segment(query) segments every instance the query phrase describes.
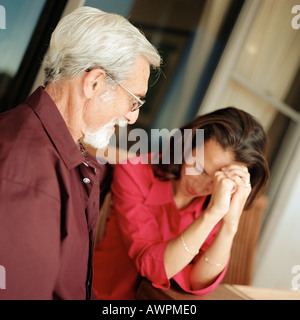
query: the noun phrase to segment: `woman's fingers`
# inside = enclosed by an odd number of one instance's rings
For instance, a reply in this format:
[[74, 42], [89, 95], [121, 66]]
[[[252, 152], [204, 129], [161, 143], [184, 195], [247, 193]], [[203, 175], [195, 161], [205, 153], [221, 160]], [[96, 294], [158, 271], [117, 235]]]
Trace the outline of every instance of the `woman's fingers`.
[[239, 186], [248, 187], [252, 186], [250, 184], [250, 175], [248, 171], [247, 167], [238, 165], [233, 165], [226, 167], [222, 168], [222, 172], [229, 178], [239, 177], [241, 179], [234, 180], [238, 185]]
[[215, 214], [222, 216], [226, 214], [228, 211], [230, 206], [231, 196], [234, 191], [236, 187], [234, 181], [226, 176], [226, 174], [221, 171], [219, 171], [215, 173], [213, 184], [213, 188], [211, 197], [210, 206], [213, 210]]

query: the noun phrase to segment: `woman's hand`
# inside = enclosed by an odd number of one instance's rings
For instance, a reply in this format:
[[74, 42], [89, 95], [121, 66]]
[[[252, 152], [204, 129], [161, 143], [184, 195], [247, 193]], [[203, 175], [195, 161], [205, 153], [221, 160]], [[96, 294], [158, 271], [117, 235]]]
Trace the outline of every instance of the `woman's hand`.
[[225, 224], [237, 229], [240, 217], [243, 211], [244, 206], [251, 192], [250, 175], [248, 171], [247, 167], [239, 165], [230, 165], [230, 166], [223, 168], [222, 171], [226, 176], [228, 178], [232, 180], [235, 184], [235, 189], [231, 197], [229, 209], [227, 213], [223, 218], [223, 221]]
[[221, 220], [225, 216], [229, 210], [231, 202], [231, 198], [236, 189], [236, 185], [234, 180], [229, 177], [224, 171], [217, 171], [214, 176], [212, 191], [211, 197], [210, 201], [208, 205], [208, 211], [207, 211], [210, 216], [215, 217], [217, 221]]
[[210, 202], [208, 206], [209, 211], [209, 215], [215, 217], [218, 221], [222, 219], [224, 223], [233, 226], [237, 226], [245, 204], [251, 192], [250, 177], [247, 167], [237, 164], [222, 168], [222, 170], [216, 172], [214, 177], [211, 198]]

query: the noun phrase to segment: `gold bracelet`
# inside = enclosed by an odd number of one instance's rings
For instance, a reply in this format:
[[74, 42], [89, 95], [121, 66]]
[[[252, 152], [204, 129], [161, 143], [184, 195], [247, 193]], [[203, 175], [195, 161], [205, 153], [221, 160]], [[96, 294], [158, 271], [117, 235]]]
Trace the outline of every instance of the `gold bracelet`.
[[180, 236], [182, 244], [184, 248], [187, 252], [189, 254], [192, 256], [194, 256], [198, 254], [199, 253], [199, 249], [197, 252], [191, 252], [185, 243], [185, 242], [183, 238], [182, 233]]
[[211, 263], [207, 257], [206, 257], [204, 253], [203, 255], [205, 262], [209, 264], [210, 265], [218, 267], [222, 266], [222, 264], [220, 263]]

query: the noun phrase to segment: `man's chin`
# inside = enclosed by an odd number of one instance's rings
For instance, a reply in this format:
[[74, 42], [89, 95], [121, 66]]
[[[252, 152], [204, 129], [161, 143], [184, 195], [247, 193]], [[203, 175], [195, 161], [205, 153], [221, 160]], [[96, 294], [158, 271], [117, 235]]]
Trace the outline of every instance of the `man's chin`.
[[106, 148], [109, 144], [110, 140], [114, 133], [114, 130], [108, 130], [111, 132], [107, 133], [109, 132], [99, 134], [95, 133], [87, 133], [83, 138], [83, 142], [88, 145], [96, 149], [101, 149]]
[[88, 142], [83, 139], [84, 143], [85, 143], [95, 149], [102, 149], [106, 148], [109, 144], [109, 140], [105, 142], [100, 143], [96, 142], [92, 142], [90, 141]]

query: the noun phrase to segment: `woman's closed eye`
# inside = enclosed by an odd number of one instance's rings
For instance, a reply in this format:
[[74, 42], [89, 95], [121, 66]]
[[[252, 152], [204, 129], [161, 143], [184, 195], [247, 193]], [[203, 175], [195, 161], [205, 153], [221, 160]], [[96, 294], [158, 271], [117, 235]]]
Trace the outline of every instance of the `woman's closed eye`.
[[198, 163], [196, 163], [195, 167], [194, 165], [194, 170], [199, 174], [203, 175], [207, 175], [207, 173], [202, 165]]

